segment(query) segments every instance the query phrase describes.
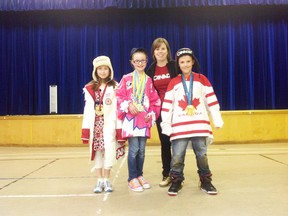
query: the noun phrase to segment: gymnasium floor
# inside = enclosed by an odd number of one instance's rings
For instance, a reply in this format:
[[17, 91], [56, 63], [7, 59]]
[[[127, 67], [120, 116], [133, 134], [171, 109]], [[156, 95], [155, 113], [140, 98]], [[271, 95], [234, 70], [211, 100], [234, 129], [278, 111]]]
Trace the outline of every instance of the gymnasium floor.
[[167, 195], [167, 188], [160, 188], [158, 184], [161, 178], [160, 148], [156, 146], [147, 146], [146, 151], [146, 157], [144, 167], [144, 175], [153, 187], [141, 193], [131, 192], [127, 186], [127, 158], [119, 161], [112, 171], [111, 179], [114, 189], [112, 193], [93, 194], [93, 187], [96, 182], [94, 173], [90, 173], [90, 166], [88, 158], [88, 148], [84, 147], [45, 147], [41, 148], [23, 147], [0, 147], [0, 216], [78, 216], [110, 215], [141, 216], [160, 215], [167, 216], [171, 215], [228, 216], [237, 215], [250, 216], [288, 216], [288, 143], [278, 143], [276, 144], [256, 144], [210, 145], [208, 151], [208, 156], [211, 169], [213, 173], [213, 183], [219, 191], [219, 195], [211, 196], [206, 194], [198, 189], [198, 181], [194, 156], [191, 149], [188, 150], [186, 157], [185, 175], [186, 179], [182, 190], [175, 198]]

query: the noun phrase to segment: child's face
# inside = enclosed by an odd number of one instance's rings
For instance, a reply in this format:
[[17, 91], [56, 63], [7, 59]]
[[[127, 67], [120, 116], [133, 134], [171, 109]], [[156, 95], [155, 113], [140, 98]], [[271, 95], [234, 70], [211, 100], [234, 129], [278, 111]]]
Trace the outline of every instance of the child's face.
[[167, 59], [168, 51], [166, 45], [164, 43], [160, 43], [162, 44], [157, 48], [154, 51], [154, 55], [157, 61], [166, 61]]
[[109, 75], [109, 73], [110, 71], [108, 66], [103, 66], [105, 65], [97, 67], [97, 75], [102, 79], [104, 79], [108, 77]]
[[133, 54], [131, 62], [134, 67], [135, 70], [139, 72], [143, 72], [146, 67], [147, 63], [147, 58], [145, 54], [143, 53], [138, 52], [138, 53]]
[[194, 61], [191, 56], [187, 55], [183, 55], [185, 56], [180, 57], [178, 61], [179, 66], [183, 74], [188, 76], [192, 70], [193, 64], [194, 66]]

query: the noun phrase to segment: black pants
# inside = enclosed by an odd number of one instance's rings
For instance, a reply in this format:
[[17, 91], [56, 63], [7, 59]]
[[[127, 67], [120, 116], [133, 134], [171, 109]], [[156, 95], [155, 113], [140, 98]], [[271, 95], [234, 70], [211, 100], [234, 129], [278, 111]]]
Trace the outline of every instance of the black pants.
[[157, 127], [158, 131], [159, 138], [161, 143], [161, 150], [162, 168], [162, 173], [163, 177], [167, 177], [169, 176], [171, 159], [171, 146], [170, 137], [164, 134], [162, 134], [162, 129], [160, 125], [160, 124], [162, 121], [162, 119], [160, 115], [156, 122]]

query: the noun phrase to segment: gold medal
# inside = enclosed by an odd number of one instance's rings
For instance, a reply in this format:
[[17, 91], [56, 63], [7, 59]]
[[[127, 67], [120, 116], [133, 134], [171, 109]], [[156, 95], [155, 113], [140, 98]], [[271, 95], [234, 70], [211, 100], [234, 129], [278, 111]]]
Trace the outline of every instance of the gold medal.
[[[97, 103], [95, 105], [95, 113], [97, 116], [101, 116], [104, 115], [104, 108], [102, 104], [104, 96], [106, 91], [107, 85], [107, 84], [106, 82], [103, 93], [101, 94], [100, 90], [100, 86], [97, 91], [98, 97], [100, 97], [100, 98], [99, 102], [97, 99]], [[105, 103], [107, 100], [106, 98], [106, 100]]]
[[135, 102], [133, 103], [136, 108], [137, 108], [139, 112], [143, 112], [144, 110], [144, 109], [143, 105]]
[[195, 107], [192, 105], [188, 105], [185, 109], [186, 114], [189, 116], [193, 116], [195, 113]]
[[137, 106], [137, 108], [139, 112], [143, 112], [144, 110], [144, 106], [142, 105], [144, 97], [145, 89], [146, 80], [147, 80], [145, 72], [140, 74], [141, 77], [137, 77], [139, 76], [138, 72], [134, 71], [133, 74], [133, 81], [132, 85], [133, 91], [133, 98], [134, 96], [133, 103], [136, 108]]
[[97, 116], [100, 116], [104, 114], [103, 107], [102, 109], [100, 105], [96, 105], [95, 108], [95, 112]]
[[144, 108], [142, 104], [137, 104], [137, 108], [139, 112], [143, 112], [144, 110]]

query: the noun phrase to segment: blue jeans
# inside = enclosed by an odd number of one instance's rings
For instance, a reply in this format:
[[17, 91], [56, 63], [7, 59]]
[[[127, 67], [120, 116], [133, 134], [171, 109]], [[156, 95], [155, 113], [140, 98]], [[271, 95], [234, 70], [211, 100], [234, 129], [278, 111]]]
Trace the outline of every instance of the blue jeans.
[[145, 149], [147, 138], [148, 137], [130, 137], [129, 139], [128, 137], [128, 142], [129, 146], [128, 151], [128, 171], [129, 173], [128, 182], [133, 179], [143, 175], [143, 168], [145, 156]]
[[185, 164], [185, 159], [186, 151], [189, 141], [192, 141], [192, 146], [196, 159], [198, 171], [200, 178], [203, 176], [210, 176], [211, 172], [209, 168], [207, 156], [206, 154], [207, 152], [206, 137], [192, 137], [188, 138], [184, 138], [175, 140], [172, 141], [172, 154], [171, 167], [170, 174], [172, 181], [172, 182], [183, 181], [184, 179], [184, 174], [183, 172]]

